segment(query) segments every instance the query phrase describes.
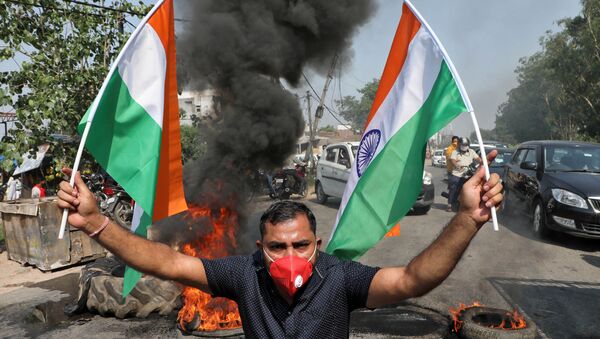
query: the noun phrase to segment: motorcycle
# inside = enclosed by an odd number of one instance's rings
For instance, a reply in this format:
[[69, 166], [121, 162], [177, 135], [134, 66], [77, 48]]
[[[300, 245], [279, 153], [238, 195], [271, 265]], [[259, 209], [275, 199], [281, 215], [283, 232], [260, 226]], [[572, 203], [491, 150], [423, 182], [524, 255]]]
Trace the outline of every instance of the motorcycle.
[[247, 177], [245, 190], [246, 196], [246, 202], [249, 202], [253, 200], [257, 194], [268, 195], [271, 199], [275, 199], [275, 193], [272, 187], [272, 178], [266, 171], [258, 169], [260, 170], [253, 170]]
[[299, 194], [302, 198], [306, 196], [308, 189], [306, 178], [306, 164], [302, 163], [303, 164], [295, 164], [295, 168], [291, 169], [281, 169], [273, 176], [273, 180], [272, 182], [275, 198], [282, 199], [289, 199], [292, 194]]
[[115, 221], [121, 226], [128, 229], [130, 228], [133, 216], [133, 210], [134, 202], [127, 192], [123, 188], [118, 186], [108, 188], [110, 195], [106, 201], [106, 212], [110, 214]]
[[[458, 194], [461, 192], [465, 182], [469, 180], [473, 176], [480, 166], [480, 161], [474, 160], [468, 167], [467, 165], [467, 170], [460, 179], [457, 185], [457, 189], [456, 191], [457, 197], [452, 207], [452, 211], [458, 211], [459, 207]], [[441, 196], [448, 199], [449, 197], [449, 192], [441, 192]]]

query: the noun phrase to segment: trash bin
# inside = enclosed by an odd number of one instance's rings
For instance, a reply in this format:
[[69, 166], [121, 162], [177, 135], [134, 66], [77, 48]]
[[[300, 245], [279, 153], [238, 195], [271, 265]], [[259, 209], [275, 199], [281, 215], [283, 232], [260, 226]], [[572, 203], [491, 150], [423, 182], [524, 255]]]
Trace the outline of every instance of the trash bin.
[[20, 263], [33, 265], [44, 271], [54, 270], [59, 268], [97, 259], [106, 255], [105, 249], [81, 231], [72, 227], [68, 227], [69, 231], [65, 233], [63, 239], [58, 239], [62, 215], [62, 211], [57, 206], [57, 197], [49, 197], [40, 199], [24, 199], [0, 203], [0, 209], [4, 231], [5, 243], [9, 259]]

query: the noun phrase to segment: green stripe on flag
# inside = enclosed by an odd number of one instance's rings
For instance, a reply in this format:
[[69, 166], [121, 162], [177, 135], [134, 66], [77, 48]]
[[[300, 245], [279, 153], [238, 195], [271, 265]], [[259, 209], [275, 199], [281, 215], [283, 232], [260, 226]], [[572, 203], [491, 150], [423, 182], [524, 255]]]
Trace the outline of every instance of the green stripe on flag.
[[410, 210], [422, 188], [422, 178], [426, 143], [429, 138], [460, 114], [467, 111], [457, 86], [446, 63], [442, 62], [440, 71], [429, 96], [416, 114], [390, 138], [382, 150], [370, 164], [367, 170], [360, 178], [346, 206], [333, 236], [327, 247], [327, 252], [345, 259], [354, 259], [362, 255], [373, 246]]
[[[86, 147], [96, 160], [124, 189], [144, 210], [152, 215], [156, 190], [161, 140], [161, 128], [139, 104], [132, 98], [126, 85], [116, 70], [109, 81], [105, 90], [100, 99], [86, 143]], [[78, 125], [78, 132], [82, 133], [89, 114], [89, 110]]]

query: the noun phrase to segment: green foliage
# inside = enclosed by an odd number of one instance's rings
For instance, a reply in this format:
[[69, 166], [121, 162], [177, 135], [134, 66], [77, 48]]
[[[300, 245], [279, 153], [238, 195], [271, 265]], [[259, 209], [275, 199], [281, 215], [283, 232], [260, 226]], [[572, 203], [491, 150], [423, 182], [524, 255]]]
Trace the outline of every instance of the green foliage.
[[[44, 143], [51, 143], [54, 157], [74, 160], [77, 144], [66, 144], [51, 135], [56, 134], [76, 136], [76, 126], [96, 95], [112, 62], [130, 33], [123, 28], [134, 29], [124, 21], [130, 18], [129, 14], [67, 2], [47, 0], [21, 0], [17, 2], [0, 2], [0, 42], [0, 62], [12, 69], [0, 73], [0, 107], [10, 107], [16, 114], [19, 121], [15, 129], [10, 131], [8, 139], [0, 145], [0, 152], [6, 157], [5, 168], [10, 168], [11, 159], [22, 160], [20, 155]], [[136, 6], [125, 0], [110, 1], [110, 7], [125, 12], [144, 13], [150, 8], [139, 2]], [[105, 5], [103, 0], [87, 0], [90, 4]]]
[[374, 101], [376, 93], [379, 83], [379, 79], [374, 79], [362, 88], [357, 91], [361, 94], [360, 99], [357, 99], [353, 96], [346, 96], [341, 100], [335, 102], [342, 117], [351, 124], [353, 129], [356, 130], [363, 131], [367, 119]]
[[600, 141], [600, 96], [597, 95], [600, 89], [600, 0], [582, 0], [582, 13], [574, 18], [563, 19], [559, 23], [562, 30], [556, 33], [549, 33], [541, 39], [542, 51], [520, 61], [520, 66], [516, 69], [519, 85], [508, 93], [508, 100], [500, 106], [496, 119], [496, 133], [501, 140], [512, 143], [536, 139], [554, 139]]
[[191, 125], [181, 125], [181, 136], [182, 158], [183, 163], [186, 164], [187, 162], [196, 160], [206, 153], [207, 148], [206, 137], [206, 131], [204, 131], [202, 127], [199, 127]]

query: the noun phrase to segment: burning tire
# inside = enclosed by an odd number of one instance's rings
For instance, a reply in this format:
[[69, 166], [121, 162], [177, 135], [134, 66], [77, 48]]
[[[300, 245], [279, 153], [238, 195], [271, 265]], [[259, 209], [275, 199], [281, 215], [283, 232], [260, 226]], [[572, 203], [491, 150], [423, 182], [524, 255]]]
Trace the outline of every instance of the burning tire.
[[166, 315], [172, 312], [174, 308], [179, 308], [181, 289], [174, 283], [149, 276], [142, 277], [130, 294], [126, 297], [124, 303], [121, 295], [122, 291], [124, 266], [113, 258], [106, 258], [87, 265], [82, 269], [79, 284], [79, 298], [75, 305], [68, 306], [65, 310], [68, 314], [82, 313], [85, 309], [97, 312], [103, 316], [113, 315], [118, 318], [124, 318], [128, 316], [132, 316], [143, 319], [156, 310], [162, 315]]
[[510, 317], [514, 314], [501, 309], [482, 307], [470, 307], [462, 312], [460, 317], [462, 322], [459, 331], [460, 337], [466, 339], [511, 339], [518, 338], [525, 339], [536, 338], [537, 329], [534, 323], [529, 319], [522, 316], [525, 327], [513, 329], [511, 325]]

